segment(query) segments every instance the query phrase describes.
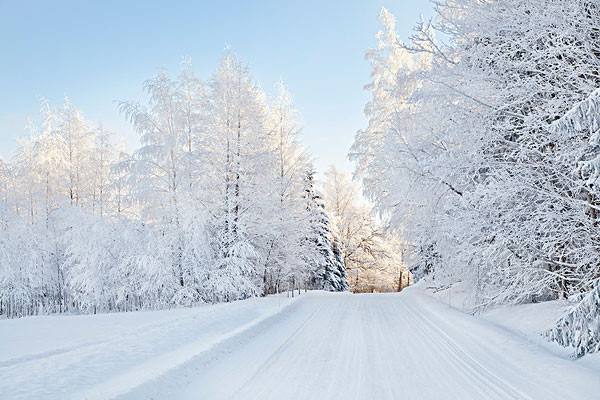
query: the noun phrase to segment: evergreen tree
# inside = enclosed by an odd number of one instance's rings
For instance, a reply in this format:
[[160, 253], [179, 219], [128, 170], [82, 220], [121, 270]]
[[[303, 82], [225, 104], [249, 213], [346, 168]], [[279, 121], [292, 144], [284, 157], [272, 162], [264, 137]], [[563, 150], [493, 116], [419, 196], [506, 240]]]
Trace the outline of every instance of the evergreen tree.
[[596, 89], [584, 100], [578, 103], [561, 118], [553, 123], [551, 130], [554, 134], [570, 138], [580, 135], [587, 135], [587, 144], [579, 149], [579, 160], [573, 172], [574, 178], [578, 183], [580, 198], [585, 199], [584, 207], [580, 207], [580, 213], [587, 216], [584, 220], [589, 224], [580, 224], [578, 231], [589, 230], [589, 234], [580, 242], [571, 242], [580, 246], [574, 263], [563, 266], [559, 273], [563, 279], [577, 282], [572, 284], [583, 294], [576, 295], [577, 304], [557, 322], [553, 328], [545, 333], [547, 337], [566, 347], [575, 348], [575, 356], [580, 357], [587, 353], [600, 351], [600, 278], [600, 269], [597, 265], [597, 252], [594, 250], [600, 247], [600, 242], [596, 234], [599, 217], [598, 210], [598, 199], [600, 195], [600, 189], [597, 184], [600, 174], [600, 89]]
[[310, 217], [310, 221], [311, 233], [305, 240], [310, 246], [314, 246], [318, 251], [318, 258], [314, 259], [306, 259], [307, 264], [312, 265], [309, 280], [310, 286], [315, 289], [322, 289], [332, 291], [344, 291], [348, 289], [344, 262], [340, 251], [333, 237], [330, 227], [330, 222], [322, 199], [315, 187], [314, 177], [315, 173], [313, 170], [308, 170], [305, 176], [305, 193], [306, 207]]
[[333, 253], [333, 263], [327, 263], [323, 279], [326, 289], [332, 291], [344, 291], [348, 290], [349, 286], [347, 282], [346, 269], [341, 251], [336, 241], [333, 241], [332, 245]]

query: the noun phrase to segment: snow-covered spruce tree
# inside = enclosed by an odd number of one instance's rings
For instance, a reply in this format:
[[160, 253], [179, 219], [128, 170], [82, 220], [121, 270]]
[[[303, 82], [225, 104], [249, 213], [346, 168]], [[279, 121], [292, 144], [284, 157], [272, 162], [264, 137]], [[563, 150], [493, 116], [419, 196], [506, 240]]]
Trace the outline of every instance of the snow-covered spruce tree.
[[544, 333], [545, 336], [563, 346], [573, 348], [575, 357], [580, 357], [588, 353], [596, 352], [600, 352], [600, 279], [597, 278], [590, 291], [584, 294], [577, 296], [579, 299], [578, 304], [558, 320], [553, 328]]
[[348, 289], [348, 284], [346, 278], [346, 267], [341, 253], [331, 230], [329, 217], [326, 211], [324, 203], [321, 195], [315, 187], [315, 170], [309, 169], [305, 172], [304, 183], [304, 197], [306, 204], [306, 210], [309, 216], [310, 226], [310, 230], [305, 239], [305, 247], [318, 249], [316, 258], [309, 252], [305, 257], [305, 262], [310, 268], [310, 273], [308, 281], [309, 286], [314, 289], [322, 289], [332, 291], [344, 291]]
[[333, 252], [333, 263], [327, 263], [323, 280], [325, 284], [325, 289], [333, 291], [344, 291], [350, 289], [347, 280], [346, 269], [341, 251], [335, 239], [332, 244]]
[[[578, 303], [556, 323], [555, 327], [544, 334], [552, 340], [564, 346], [574, 348], [576, 357], [580, 357], [587, 353], [600, 351], [600, 268], [597, 264], [597, 255], [600, 248], [600, 242], [596, 235], [589, 234], [589, 242], [583, 243], [584, 247], [576, 260], [577, 264], [566, 265], [560, 271], [560, 278], [566, 280], [577, 280], [574, 282], [583, 294], [577, 295]], [[557, 134], [569, 138], [579, 136], [583, 134], [588, 137], [588, 144], [579, 150], [579, 160], [573, 172], [573, 179], [579, 182], [579, 194], [581, 212], [589, 215], [590, 222], [589, 226], [581, 225], [577, 229], [590, 229], [590, 233], [597, 230], [598, 216], [598, 200], [600, 193], [598, 182], [600, 175], [600, 89], [597, 89], [585, 100], [577, 104], [561, 118], [553, 123], [552, 131]]]

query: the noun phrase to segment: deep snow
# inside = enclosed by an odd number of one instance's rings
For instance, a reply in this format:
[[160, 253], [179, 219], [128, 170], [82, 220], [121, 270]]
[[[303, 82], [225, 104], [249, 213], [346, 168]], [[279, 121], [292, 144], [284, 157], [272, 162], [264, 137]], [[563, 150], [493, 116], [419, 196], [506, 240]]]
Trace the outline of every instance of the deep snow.
[[[431, 282], [421, 281], [416, 285], [423, 293], [436, 299], [447, 306], [465, 313], [473, 314], [497, 326], [498, 328], [508, 330], [510, 334], [516, 335], [529, 342], [534, 343], [563, 358], [572, 358], [576, 349], [562, 347], [555, 343], [548, 340], [540, 334], [552, 328], [556, 322], [572, 307], [578, 303], [565, 300], [560, 300], [514, 305], [495, 306], [479, 309], [473, 306], [473, 301], [468, 294], [473, 292], [468, 289], [464, 283], [457, 283], [442, 290], [434, 290]], [[589, 354], [582, 358], [577, 360], [576, 363], [595, 369], [600, 373], [600, 353]]]
[[[0, 321], [0, 391], [2, 399], [98, 399], [111, 398], [134, 399], [377, 399], [528, 399], [595, 400], [600, 392], [600, 364], [593, 359], [573, 361], [530, 333], [553, 313], [514, 308], [499, 309], [481, 317], [465, 314], [428, 295], [421, 288], [411, 288], [399, 294], [352, 295], [314, 292], [292, 300], [285, 297], [269, 297], [213, 306], [166, 311], [86, 316], [56, 316]], [[537, 323], [526, 323], [535, 314]], [[526, 326], [522, 332], [515, 325]]]
[[237, 334], [287, 307], [293, 299], [284, 297], [268, 297], [251, 299], [232, 303], [186, 309], [74, 316], [44, 316], [0, 321], [0, 399], [105, 399], [112, 398], [164, 373], [217, 345], [221, 341]]

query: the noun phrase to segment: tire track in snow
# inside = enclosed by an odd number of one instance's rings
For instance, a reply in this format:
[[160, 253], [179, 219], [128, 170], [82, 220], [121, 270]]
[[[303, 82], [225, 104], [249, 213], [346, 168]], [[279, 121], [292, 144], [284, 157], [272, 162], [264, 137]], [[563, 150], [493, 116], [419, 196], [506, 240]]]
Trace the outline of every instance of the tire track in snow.
[[17, 357], [2, 361], [0, 361], [0, 369], [5, 368], [13, 367], [28, 362], [37, 361], [48, 358], [61, 355], [75, 351], [103, 344], [107, 342], [107, 340], [101, 340], [97, 341], [85, 342], [78, 345], [65, 347], [49, 351], [43, 352]]
[[413, 292], [407, 291], [399, 295], [309, 295], [282, 317], [278, 317], [230, 346], [228, 352], [210, 361], [184, 367], [194, 372], [187, 376], [189, 387], [182, 390], [173, 385], [171, 390], [164, 391], [164, 382], [173, 382], [185, 369], [174, 371], [160, 381], [147, 386], [135, 396], [124, 396], [138, 399], [157, 398], [176, 398], [182, 400], [278, 400], [282, 399], [307, 400], [319, 399], [336, 400], [440, 400], [530, 400], [589, 400], [597, 398], [588, 394], [600, 386], [591, 382], [586, 374], [572, 376], [580, 385], [567, 394], [560, 388], [561, 384], [550, 380], [540, 372], [547, 365], [565, 373], [565, 365], [548, 360], [535, 353], [520, 354], [525, 345], [519, 339], [494, 330], [481, 321], [445, 308], [442, 304], [429, 304]]
[[533, 400], [530, 396], [517, 389], [509, 382], [492, 373], [489, 369], [474, 358], [442, 329], [432, 321], [431, 316], [427, 317], [423, 307], [421, 307], [417, 313], [412, 305], [407, 304], [405, 310], [412, 315], [414, 321], [420, 321], [425, 327], [422, 333], [428, 333], [429, 338], [435, 338], [434, 342], [436, 347], [440, 349], [440, 354], [443, 354], [447, 360], [463, 373], [469, 376], [473, 383], [477, 383], [478, 389], [483, 391], [480, 393], [488, 399], [491, 394], [488, 389], [491, 389], [495, 398], [502, 399]]
[[[73, 352], [90, 349], [99, 346], [115, 344], [121, 342], [123, 337], [139, 335], [148, 336], [148, 334], [155, 332], [164, 332], [166, 322], [171, 326], [170, 330], [176, 330], [178, 326], [198, 317], [194, 314], [184, 316], [173, 318], [166, 321], [145, 323], [133, 328], [123, 329], [115, 333], [110, 334], [99, 340], [85, 341], [76, 345], [57, 348], [52, 350], [29, 354], [0, 361], [0, 369], [12, 367], [25, 363], [33, 361], [40, 361], [46, 359], [64, 355]], [[54, 317], [63, 318], [64, 322], [68, 322], [65, 318], [74, 317], [91, 317], [91, 315], [81, 315], [49, 316]], [[213, 310], [208, 311], [203, 317], [205, 318], [218, 313], [217, 308], [222, 305], [215, 305]], [[106, 317], [112, 314], [98, 314], [99, 317]], [[142, 310], [141, 312], [153, 312], [153, 310]], [[167, 312], [170, 310], [160, 310], [160, 312]], [[113, 313], [113, 315], [118, 315], [122, 313]], [[199, 307], [199, 310], [206, 311]]]
[[[168, 322], [164, 329], [156, 332], [164, 337], [176, 334], [177, 329], [187, 327], [187, 331], [168, 340], [147, 336], [140, 330], [124, 344], [115, 342], [117, 352], [128, 348], [125, 358], [133, 356], [129, 369], [123, 368], [110, 374], [85, 377], [85, 373], [98, 371], [101, 363], [121, 361], [102, 355], [108, 348], [101, 346], [83, 351], [77, 364], [66, 355], [49, 359], [70, 365], [68, 371], [95, 383], [72, 398], [107, 399], [117, 396], [122, 399], [237, 400], [323, 399], [332, 400], [440, 400], [526, 400], [592, 400], [600, 391], [600, 380], [588, 370], [558, 358], [551, 358], [547, 352], [537, 352], [518, 337], [496, 329], [479, 319], [461, 314], [408, 289], [401, 294], [377, 295], [339, 295], [315, 293], [300, 297], [292, 306], [249, 314], [245, 306], [225, 315], [227, 323], [214, 325], [211, 321]], [[34, 392], [38, 395], [18, 398], [56, 398], [56, 388], [73, 380], [66, 379], [49, 382], [50, 390]], [[16, 390], [18, 385], [12, 384], [10, 393], [19, 395], [26, 392]], [[142, 356], [137, 353], [153, 346], [156, 350]], [[39, 387], [38, 380], [31, 385], [24, 381], [23, 388]], [[96, 363], [87, 371], [81, 370], [87, 362]], [[59, 375], [50, 370], [48, 375], [61, 379], [63, 369]], [[127, 347], [137, 341], [144, 342], [143, 346]], [[66, 391], [62, 399], [70, 398], [72, 391]], [[173, 343], [169, 348], [162, 348], [160, 343]], [[209, 329], [214, 333], [209, 335], [198, 329]], [[214, 308], [215, 316], [219, 316], [220, 308]]]
[[250, 383], [269, 368], [280, 359], [281, 356], [285, 351], [291, 342], [304, 331], [311, 321], [320, 310], [322, 308], [319, 308], [312, 311], [307, 318], [303, 321], [299, 327], [295, 329], [283, 343], [276, 348], [274, 350], [270, 355], [252, 375], [236, 390], [237, 391], [228, 398], [232, 399], [236, 399], [239, 395], [246, 387]]

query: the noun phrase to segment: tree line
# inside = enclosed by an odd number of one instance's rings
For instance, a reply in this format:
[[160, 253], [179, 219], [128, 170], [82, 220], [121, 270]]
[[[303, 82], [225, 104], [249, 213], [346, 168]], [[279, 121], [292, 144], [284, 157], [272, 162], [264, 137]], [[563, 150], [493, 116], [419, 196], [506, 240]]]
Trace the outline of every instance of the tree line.
[[62, 106], [42, 102], [41, 122], [31, 126], [31, 137], [21, 141], [11, 162], [0, 162], [0, 313], [11, 317], [53, 312], [84, 312], [121, 311], [229, 301], [302, 288], [347, 290], [344, 263], [336, 237], [332, 233], [322, 194], [317, 190], [311, 158], [299, 142], [300, 127], [291, 96], [283, 84], [278, 84], [275, 96], [267, 96], [253, 81], [246, 67], [232, 54], [225, 55], [215, 73], [206, 82], [197, 77], [190, 62], [186, 60], [176, 78], [163, 71], [145, 82], [146, 103], [119, 101], [119, 110], [132, 124], [140, 138], [140, 147], [127, 153], [117, 135], [89, 121], [67, 98]]
[[384, 8], [380, 14], [382, 29], [377, 35], [377, 46], [366, 53], [372, 68], [372, 81], [366, 86], [372, 96], [365, 109], [369, 125], [357, 134], [350, 156], [357, 162], [357, 174], [363, 178], [365, 191], [381, 213], [387, 214], [410, 245], [409, 264], [414, 274], [441, 285], [461, 284], [468, 292], [470, 305], [477, 309], [500, 303], [518, 303], [570, 298], [576, 305], [547, 335], [560, 343], [575, 347], [577, 355], [600, 350], [600, 263], [599, 208], [600, 115], [598, 89], [600, 85], [600, 7], [595, 0], [446, 0], [434, 3], [434, 18], [418, 22], [411, 38], [403, 42], [397, 35], [394, 17]]

